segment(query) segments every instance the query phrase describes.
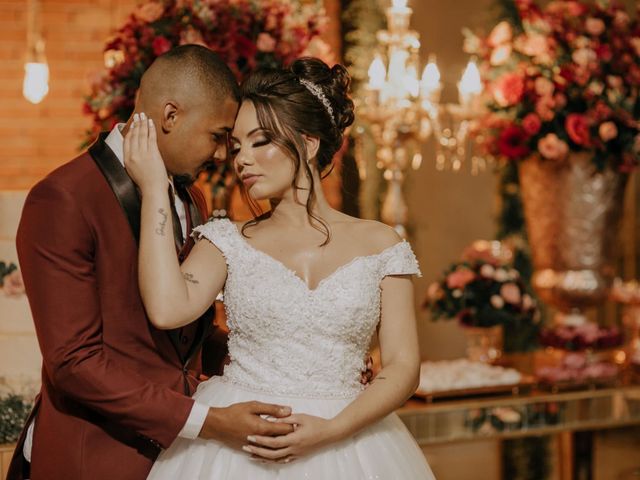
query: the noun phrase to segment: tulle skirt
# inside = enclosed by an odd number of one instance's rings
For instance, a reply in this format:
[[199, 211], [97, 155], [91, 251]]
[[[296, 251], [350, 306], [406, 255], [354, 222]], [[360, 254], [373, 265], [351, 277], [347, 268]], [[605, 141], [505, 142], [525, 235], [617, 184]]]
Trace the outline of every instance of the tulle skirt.
[[[219, 442], [177, 438], [167, 451], [162, 452], [152, 469], [148, 478], [152, 480], [280, 480], [367, 480], [371, 479], [388, 480], [430, 480], [435, 478], [417, 444], [396, 414], [391, 414], [352, 437], [286, 464], [265, 464], [252, 459], [246, 452], [229, 448]], [[215, 407], [225, 407], [234, 403], [256, 400], [263, 402], [291, 406], [294, 413], [303, 413], [331, 419], [352, 402], [354, 398], [338, 399], [320, 399], [279, 396], [251, 390], [220, 377], [215, 377], [201, 384], [194, 396], [199, 402]]]

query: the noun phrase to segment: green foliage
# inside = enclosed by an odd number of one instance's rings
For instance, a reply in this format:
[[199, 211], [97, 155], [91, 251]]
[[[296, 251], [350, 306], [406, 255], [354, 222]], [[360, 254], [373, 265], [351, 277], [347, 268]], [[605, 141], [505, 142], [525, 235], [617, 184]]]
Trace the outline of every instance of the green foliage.
[[32, 408], [32, 404], [26, 401], [18, 395], [11, 394], [7, 396], [0, 398], [0, 444], [8, 444], [16, 442], [23, 428], [25, 422]]

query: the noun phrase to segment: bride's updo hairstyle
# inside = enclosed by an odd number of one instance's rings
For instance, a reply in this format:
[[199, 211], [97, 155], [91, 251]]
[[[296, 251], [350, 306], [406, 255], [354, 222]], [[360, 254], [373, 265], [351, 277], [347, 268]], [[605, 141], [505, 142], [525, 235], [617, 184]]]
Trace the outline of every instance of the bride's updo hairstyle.
[[[258, 122], [266, 137], [290, 157], [294, 164], [295, 170], [291, 186], [298, 190], [302, 189], [296, 183], [301, 168], [310, 181], [310, 189], [306, 208], [309, 216], [317, 222], [312, 222], [317, 229], [325, 232], [327, 236], [325, 243], [329, 241], [329, 231], [324, 221], [312, 213], [312, 207], [315, 200], [315, 194], [310, 163], [314, 159], [307, 158], [307, 152], [303, 134], [319, 138], [319, 148], [314, 162], [319, 172], [329, 174], [331, 170], [333, 157], [342, 146], [345, 129], [354, 122], [354, 105], [348, 94], [351, 80], [346, 68], [341, 65], [329, 66], [317, 58], [305, 57], [295, 61], [286, 69], [267, 69], [259, 70], [249, 76], [241, 86], [241, 101], [251, 101], [255, 107]], [[260, 212], [255, 202], [246, 195], [254, 213]], [[259, 217], [246, 224], [245, 228], [257, 224]]]

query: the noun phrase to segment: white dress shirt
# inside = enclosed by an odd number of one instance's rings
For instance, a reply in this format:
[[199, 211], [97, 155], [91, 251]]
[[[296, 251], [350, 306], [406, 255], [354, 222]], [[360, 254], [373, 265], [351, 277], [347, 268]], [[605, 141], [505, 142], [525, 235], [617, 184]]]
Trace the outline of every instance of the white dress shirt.
[[[185, 438], [193, 439], [197, 438], [205, 422], [209, 407], [206, 405], [195, 402], [185, 424], [177, 436]], [[120, 123], [114, 127], [104, 141], [114, 153], [124, 167], [124, 140], [121, 131], [126, 124]], [[183, 234], [183, 241], [185, 240], [187, 232], [186, 210], [184, 204], [180, 198], [176, 195], [174, 189], [175, 203], [176, 209], [179, 216]], [[29, 426], [23, 448], [23, 454], [26, 460], [30, 462], [31, 458], [33, 437], [33, 433], [35, 422], [35, 418]]]

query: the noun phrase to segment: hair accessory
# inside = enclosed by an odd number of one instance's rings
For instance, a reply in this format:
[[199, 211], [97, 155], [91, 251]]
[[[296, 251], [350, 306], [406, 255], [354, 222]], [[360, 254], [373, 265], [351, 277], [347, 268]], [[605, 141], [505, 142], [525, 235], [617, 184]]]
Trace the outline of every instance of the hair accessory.
[[305, 79], [298, 79], [301, 84], [314, 96], [320, 101], [321, 101], [331, 120], [333, 126], [337, 128], [336, 121], [334, 117], [333, 109], [328, 99], [322, 90], [319, 86]]

